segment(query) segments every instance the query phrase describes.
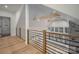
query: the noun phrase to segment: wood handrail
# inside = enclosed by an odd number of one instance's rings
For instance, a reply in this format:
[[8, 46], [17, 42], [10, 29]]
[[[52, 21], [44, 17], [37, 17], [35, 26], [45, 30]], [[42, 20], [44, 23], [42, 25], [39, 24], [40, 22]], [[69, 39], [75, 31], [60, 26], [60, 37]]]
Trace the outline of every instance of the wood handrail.
[[79, 38], [79, 35], [75, 35], [69, 34], [60, 33], [54, 32], [45, 32], [47, 33], [56, 35], [54, 34], [59, 35], [67, 36], [71, 38]]
[[[54, 34], [59, 35], [66, 36], [72, 38], [79, 38], [79, 35], [75, 35], [62, 33], [52, 32], [46, 32], [46, 34], [49, 33], [47, 34], [52, 34], [56, 35]], [[43, 32], [42, 30], [38, 31], [40, 30], [33, 30], [29, 29], [32, 31]]]
[[43, 32], [43, 31], [38, 30], [34, 30], [30, 29], [32, 31]]
[[72, 37], [72, 35], [63, 33], [51, 32], [45, 32], [47, 33], [56, 35], [54, 34], [59, 35], [65, 36]]

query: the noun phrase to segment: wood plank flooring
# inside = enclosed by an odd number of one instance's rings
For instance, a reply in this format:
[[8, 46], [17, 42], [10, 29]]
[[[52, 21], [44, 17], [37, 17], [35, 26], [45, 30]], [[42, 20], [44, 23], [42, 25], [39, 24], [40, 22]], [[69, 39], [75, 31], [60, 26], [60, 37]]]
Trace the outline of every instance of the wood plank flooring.
[[0, 54], [41, 54], [41, 52], [33, 47], [34, 46], [28, 45], [26, 45], [24, 40], [21, 39], [15, 36], [11, 37], [8, 37], [0, 38]]

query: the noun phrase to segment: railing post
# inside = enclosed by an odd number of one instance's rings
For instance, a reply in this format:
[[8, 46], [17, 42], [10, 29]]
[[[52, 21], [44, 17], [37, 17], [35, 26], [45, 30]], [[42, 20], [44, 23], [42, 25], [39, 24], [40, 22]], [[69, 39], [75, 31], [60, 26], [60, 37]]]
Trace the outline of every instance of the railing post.
[[27, 44], [29, 44], [29, 29], [27, 29]]
[[43, 53], [46, 54], [46, 30], [43, 30]]

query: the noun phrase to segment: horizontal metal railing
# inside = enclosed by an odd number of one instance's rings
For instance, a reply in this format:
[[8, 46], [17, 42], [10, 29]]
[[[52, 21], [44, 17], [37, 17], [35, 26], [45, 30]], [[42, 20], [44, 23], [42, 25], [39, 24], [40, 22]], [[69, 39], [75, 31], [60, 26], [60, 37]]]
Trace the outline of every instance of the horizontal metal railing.
[[29, 30], [29, 35], [30, 39], [29, 40], [29, 44], [30, 44], [42, 52], [43, 52], [43, 32], [41, 31], [33, 30]]
[[[57, 52], [60, 53], [78, 53], [79, 44], [78, 40], [79, 41], [78, 39], [75, 39], [79, 37], [77, 36], [67, 34], [57, 33], [56, 33], [47, 32], [48, 36], [49, 35], [47, 39], [47, 43], [49, 44], [46, 44], [50, 46], [51, 43], [51, 47], [52, 49], [50, 50], [56, 50], [56, 54]], [[47, 36], [46, 35], [46, 37], [47, 37]], [[52, 48], [52, 46], [53, 46], [53, 47]]]
[[50, 54], [54, 53], [52, 54], [59, 54], [57, 53], [62, 54], [66, 54], [75, 53], [79, 53], [79, 39], [78, 41], [79, 36], [77, 35], [72, 35], [60, 33], [58, 33], [46, 32], [45, 30], [41, 31], [35, 30], [28, 30], [29, 33], [28, 34], [29, 38], [28, 39], [29, 44], [33, 45], [33, 46], [39, 50], [44, 53]]

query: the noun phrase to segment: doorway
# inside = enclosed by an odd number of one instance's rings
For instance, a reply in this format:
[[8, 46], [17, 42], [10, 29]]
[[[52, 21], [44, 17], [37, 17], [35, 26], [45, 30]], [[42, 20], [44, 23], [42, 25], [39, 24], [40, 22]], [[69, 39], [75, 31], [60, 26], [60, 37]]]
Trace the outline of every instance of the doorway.
[[19, 36], [21, 39], [21, 28], [19, 28]]
[[0, 16], [0, 37], [9, 36], [10, 36], [10, 17], [4, 17]]

